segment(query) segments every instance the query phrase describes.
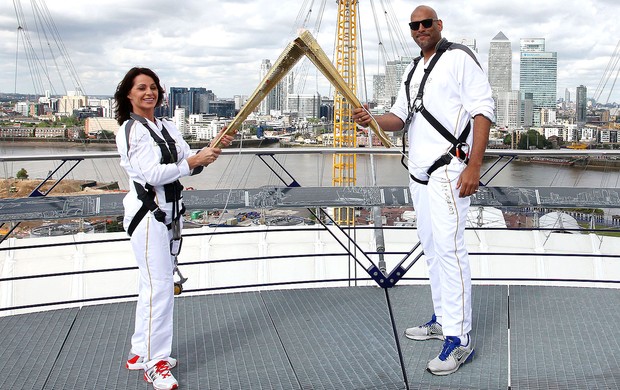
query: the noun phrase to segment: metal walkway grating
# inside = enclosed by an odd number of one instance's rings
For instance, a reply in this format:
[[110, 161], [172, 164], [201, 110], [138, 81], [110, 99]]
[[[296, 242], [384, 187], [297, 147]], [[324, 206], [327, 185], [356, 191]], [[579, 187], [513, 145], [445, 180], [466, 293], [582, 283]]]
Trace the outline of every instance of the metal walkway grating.
[[[375, 286], [263, 291], [176, 298], [173, 354], [180, 362], [173, 372], [184, 389], [405, 389], [403, 374], [389, 317], [385, 291]], [[620, 360], [614, 354], [600, 352], [618, 350], [620, 290], [610, 289], [529, 286], [473, 286], [475, 359], [456, 373], [445, 377], [436, 377], [425, 371], [426, 362], [440, 352], [442, 341], [413, 341], [400, 336], [405, 328], [426, 321], [432, 312], [429, 286], [396, 286], [388, 291], [393, 310], [410, 389], [509, 389], [579, 389], [614, 389], [620, 387]], [[135, 302], [119, 303], [0, 317], [0, 346], [4, 359], [0, 360], [0, 389], [153, 389], [142, 378], [141, 372], [129, 372], [124, 366], [133, 327]]]
[[[402, 337], [401, 341], [409, 382], [412, 389], [507, 389], [508, 377], [508, 325], [506, 286], [474, 286], [472, 295], [473, 319], [473, 328], [471, 335], [475, 349], [475, 356], [472, 362], [462, 366], [456, 374], [440, 377], [432, 375], [426, 371], [426, 364], [440, 352], [443, 344], [442, 340], [415, 341]], [[407, 327], [421, 324], [429, 320], [433, 310], [430, 295], [430, 286], [397, 286], [391, 290], [394, 297], [395, 314], [397, 327], [402, 333]]]
[[620, 313], [617, 308], [620, 301], [620, 290], [608, 289], [554, 287], [512, 286], [510, 292], [512, 379], [512, 389], [620, 389], [620, 358], [615, 352], [620, 350]]
[[178, 379], [183, 378], [181, 389], [293, 389], [298, 388], [294, 372], [287, 359], [282, 345], [259, 293], [251, 292], [178, 298], [175, 316], [175, 333], [173, 351], [181, 359], [176, 374]]
[[385, 293], [381, 288], [329, 288], [309, 290], [285, 290], [262, 293], [267, 307], [272, 314], [272, 318], [298, 377], [302, 389], [399, 389], [404, 388], [403, 380], [388, 312], [385, 302]]
[[0, 389], [42, 389], [71, 330], [72, 325], [79, 311], [76, 307], [71, 309], [59, 310], [5, 317], [0, 318], [0, 349], [3, 357], [0, 361], [0, 371], [5, 374], [0, 375]]

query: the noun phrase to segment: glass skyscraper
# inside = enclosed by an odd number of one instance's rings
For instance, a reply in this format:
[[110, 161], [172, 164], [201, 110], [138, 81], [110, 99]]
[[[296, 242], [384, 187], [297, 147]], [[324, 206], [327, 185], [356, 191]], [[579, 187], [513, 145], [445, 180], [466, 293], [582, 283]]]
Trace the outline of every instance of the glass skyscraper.
[[[273, 107], [273, 102], [275, 93], [272, 89], [259, 104], [259, 115], [268, 115]], [[263, 59], [261, 63], [259, 77], [259, 82], [263, 80], [272, 67], [271, 61], [268, 59]]]
[[403, 77], [407, 77], [407, 75], [403, 75], [405, 69], [411, 62], [413, 58], [407, 57], [401, 57], [399, 60], [387, 61], [385, 69], [385, 84], [384, 88], [385, 98], [388, 102], [388, 106], [391, 106], [394, 102], [398, 93]]
[[174, 116], [175, 109], [181, 107], [187, 109], [189, 106], [189, 96], [188, 89], [183, 87], [170, 87], [168, 98], [169, 111], [168, 114], [170, 117]]
[[557, 97], [557, 52], [549, 52], [545, 51], [545, 38], [521, 38], [520, 43], [520, 90], [522, 94], [531, 93], [533, 102], [533, 126], [540, 126], [540, 108], [546, 108], [555, 109]]
[[[281, 81], [280, 80], [260, 103], [258, 109], [259, 115], [270, 115], [271, 110], [282, 111], [287, 111], [287, 95], [294, 92], [294, 75], [293, 71], [288, 72]], [[263, 59], [261, 62], [259, 78], [261, 82], [271, 69], [273, 65], [269, 59]]]
[[488, 59], [488, 76], [492, 91], [494, 95], [500, 92], [508, 92], [512, 90], [512, 52], [511, 43], [505, 35], [501, 31], [491, 40]]
[[176, 108], [184, 108], [187, 115], [203, 113], [208, 113], [208, 106], [209, 102], [214, 101], [216, 97], [212, 90], [208, 90], [202, 87], [193, 87], [189, 88], [181, 87], [171, 87], [168, 98], [169, 108], [169, 115], [173, 116]]
[[493, 98], [495, 102], [496, 125], [500, 127], [513, 129], [521, 126], [520, 116], [521, 100], [519, 96], [519, 91], [512, 91], [512, 50], [511, 43], [501, 31], [491, 40], [490, 45], [488, 61], [488, 76], [492, 91]]
[[576, 88], [576, 121], [579, 123], [586, 123], [587, 107], [587, 87], [581, 85]]

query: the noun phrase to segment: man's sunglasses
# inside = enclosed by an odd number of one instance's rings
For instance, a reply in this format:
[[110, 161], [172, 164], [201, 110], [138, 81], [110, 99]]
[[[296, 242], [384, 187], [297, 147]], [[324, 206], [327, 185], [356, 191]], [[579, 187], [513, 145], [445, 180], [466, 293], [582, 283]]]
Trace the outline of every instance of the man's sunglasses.
[[433, 24], [434, 21], [439, 21], [431, 18], [419, 21], [413, 21], [409, 23], [409, 25], [410, 29], [414, 31], [418, 31], [421, 25], [425, 28], [430, 28]]

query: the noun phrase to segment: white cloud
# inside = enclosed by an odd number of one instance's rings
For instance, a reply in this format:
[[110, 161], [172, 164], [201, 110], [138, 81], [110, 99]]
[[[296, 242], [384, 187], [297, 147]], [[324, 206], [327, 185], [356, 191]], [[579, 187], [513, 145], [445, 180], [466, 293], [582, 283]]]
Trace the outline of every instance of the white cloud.
[[[231, 97], [236, 94], [250, 94], [258, 84], [260, 61], [266, 57], [274, 62], [308, 15], [307, 1], [235, 0], [176, 0], [87, 1], [79, 0], [26, 0], [0, 3], [0, 91], [33, 93], [35, 84], [27, 63], [23, 37], [18, 38], [15, 4], [20, 5], [35, 51], [41, 51], [38, 40], [44, 30], [33, 15], [33, 8], [43, 16], [47, 10], [86, 93], [93, 95], [111, 95], [125, 72], [134, 65], [152, 67], [167, 86], [205, 87], [212, 90], [220, 97]], [[513, 87], [518, 88], [518, 54], [520, 38], [537, 37], [546, 39], [547, 50], [558, 52], [558, 96], [563, 97], [566, 88], [572, 91], [580, 84], [586, 85], [591, 96], [599, 84], [620, 37], [620, 31], [614, 18], [620, 9], [616, 0], [566, 0], [503, 2], [491, 0], [446, 1], [433, 5], [444, 22], [444, 36], [449, 39], [467, 37], [476, 38], [482, 64], [486, 67], [488, 48], [492, 38], [501, 30], [513, 43]], [[393, 46], [404, 56], [403, 44], [411, 54], [419, 51], [408, 34], [407, 23], [414, 4], [404, 0], [374, 2], [386, 56], [394, 56]], [[364, 1], [359, 4], [366, 80], [357, 85], [366, 85], [370, 92], [372, 77], [380, 69], [379, 44], [370, 2]], [[51, 79], [54, 93], [64, 93], [63, 88], [73, 90], [75, 82], [63, 73], [63, 82], [59, 82], [55, 65], [62, 69], [65, 63], [58, 56], [55, 63], [46, 50], [47, 55], [39, 54], [40, 69], [39, 76], [44, 87]], [[336, 20], [336, 1], [327, 0], [317, 39], [328, 55], [332, 54]], [[330, 88], [310, 67], [305, 92], [330, 93]], [[321, 1], [314, 1], [305, 26], [314, 30], [321, 10]], [[386, 4], [400, 31], [389, 32], [381, 4]], [[620, 82], [610, 98], [620, 103]], [[399, 34], [407, 41], [401, 44], [392, 39]]]

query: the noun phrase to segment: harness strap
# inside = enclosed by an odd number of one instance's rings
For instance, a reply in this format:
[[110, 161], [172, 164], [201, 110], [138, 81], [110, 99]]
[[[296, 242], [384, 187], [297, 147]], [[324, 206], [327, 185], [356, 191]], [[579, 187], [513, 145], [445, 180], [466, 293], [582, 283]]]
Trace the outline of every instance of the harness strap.
[[[431, 166], [426, 173], [429, 177], [436, 170], [441, 167], [450, 163], [451, 159], [455, 156], [467, 164], [469, 160], [468, 156], [469, 150], [465, 151], [463, 148], [471, 129], [471, 124], [469, 121], [465, 128], [457, 138], [440, 123], [423, 105], [423, 98], [424, 88], [429, 75], [437, 62], [446, 50], [459, 49], [465, 51], [476, 63], [480, 68], [480, 65], [475, 56], [467, 46], [450, 42], [443, 38], [437, 44], [436, 52], [428, 66], [424, 69], [424, 73], [415, 99], [411, 103], [410, 94], [410, 84], [414, 73], [423, 55], [416, 57], [413, 61], [413, 66], [409, 73], [405, 82], [405, 90], [407, 99], [408, 115], [405, 122], [404, 131], [402, 137], [403, 152], [401, 156], [401, 164], [409, 169], [408, 165], [404, 162], [406, 138], [407, 131], [415, 112], [420, 112], [425, 119], [448, 141], [453, 145], [450, 151], [439, 157]], [[410, 173], [411, 179], [418, 183], [426, 185], [428, 181], [418, 179]]]
[[[178, 160], [178, 156], [176, 148], [176, 143], [167, 130], [162, 121], [162, 128], [161, 132], [164, 139], [163, 141], [152, 128], [151, 128], [146, 119], [134, 113], [131, 113], [130, 116], [132, 120], [138, 121], [148, 130], [151, 136], [155, 141], [160, 149], [162, 156], [162, 163], [167, 164], [175, 162]], [[127, 139], [128, 137], [127, 133], [126, 135]]]
[[457, 146], [465, 142], [469, 134], [471, 126], [470, 122], [468, 122], [465, 128], [461, 133], [459, 137], [457, 138], [451, 133], [427, 110], [423, 106], [420, 112], [427, 121], [447, 140], [455, 146]]
[[[125, 128], [125, 136], [127, 144], [127, 154], [129, 154], [130, 142], [129, 143], [130, 131], [134, 122], [137, 121], [143, 124], [160, 149], [162, 156], [160, 162], [163, 164], [175, 163], [178, 158], [175, 141], [162, 123], [162, 135], [166, 141], [161, 139], [149, 125], [146, 119], [132, 112]], [[166, 214], [159, 207], [155, 200], [155, 192], [152, 185], [146, 183], [143, 187], [141, 184], [134, 181], [134, 186], [141, 201], [142, 205], [131, 221], [127, 231], [130, 236], [149, 210], [153, 213], [157, 221], [165, 223]], [[180, 200], [183, 187], [177, 179], [174, 183], [164, 184], [165, 200], [173, 203], [173, 213], [172, 219], [175, 223], [185, 211], [185, 205], [179, 210], [177, 202]], [[172, 224], [167, 224], [168, 230], [172, 229]]]
[[125, 129], [125, 137], [127, 148], [127, 155], [129, 156], [130, 141], [129, 140], [130, 135], [130, 131], [135, 121], [134, 119], [129, 119], [126, 124]]
[[[407, 100], [408, 114], [405, 125], [405, 134], [410, 123], [412, 118], [415, 111], [411, 109], [410, 102], [410, 90], [409, 85], [410, 87], [411, 80], [420, 60], [422, 59], [422, 56], [417, 56], [413, 61], [414, 65], [409, 73], [405, 82], [405, 88], [406, 96]], [[425, 73], [424, 82], [427, 73]], [[430, 64], [433, 65], [435, 64]]]
[[[423, 92], [425, 84], [429, 75], [437, 62], [444, 52], [448, 50], [458, 49], [466, 52], [475, 62], [482, 70], [482, 68], [476, 57], [469, 47], [464, 45], [447, 41], [444, 37], [436, 44], [436, 52], [434, 56], [426, 69], [418, 90], [415, 100], [419, 100], [422, 103]], [[414, 65], [410, 71], [405, 82], [406, 89], [405, 90], [407, 99], [408, 107], [411, 111], [410, 98], [410, 92], [409, 87], [414, 73], [419, 63], [423, 56], [421, 55], [413, 59]], [[410, 116], [414, 115], [410, 111]], [[412, 119], [408, 116], [409, 121]]]
[[[155, 192], [153, 191], [153, 187], [148, 184], [144, 187], [140, 184], [134, 181], [133, 183], [138, 195], [138, 199], [142, 201], [142, 205], [138, 211], [134, 216], [127, 230], [128, 235], [131, 236], [141, 220], [142, 220], [149, 210], [152, 212], [156, 220], [164, 224], [166, 215], [159, 207], [155, 201]], [[167, 225], [169, 231], [171, 229], [171, 225]]]

